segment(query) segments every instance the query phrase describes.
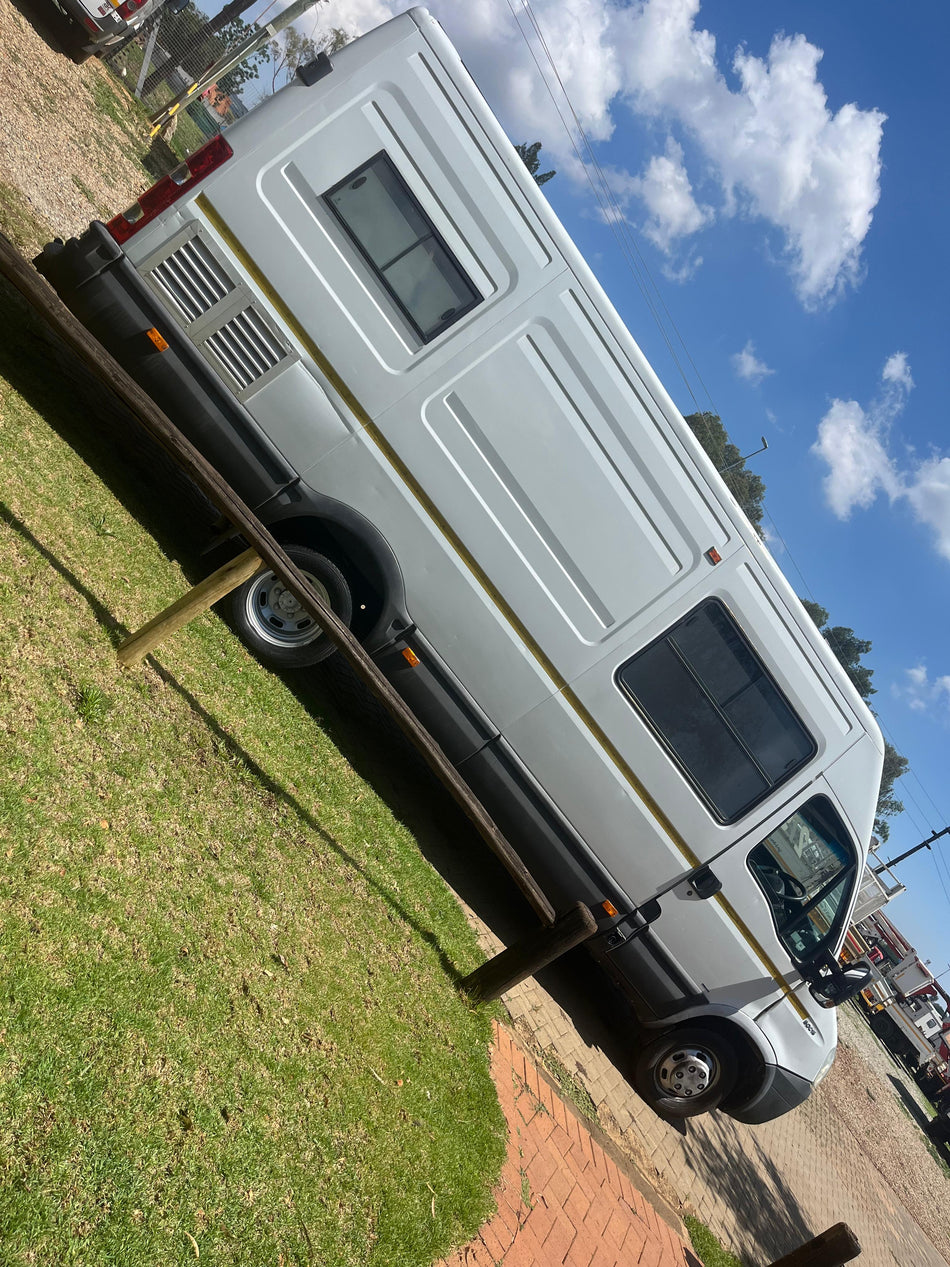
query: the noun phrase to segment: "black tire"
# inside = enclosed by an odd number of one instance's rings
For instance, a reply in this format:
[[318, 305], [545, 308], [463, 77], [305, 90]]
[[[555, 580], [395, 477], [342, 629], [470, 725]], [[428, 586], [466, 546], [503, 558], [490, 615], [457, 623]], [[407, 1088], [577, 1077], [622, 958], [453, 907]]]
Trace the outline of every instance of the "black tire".
[[[303, 668], [316, 664], [333, 654], [335, 648], [312, 618], [306, 613], [269, 568], [265, 567], [228, 597], [229, 613], [234, 629], [249, 648], [264, 664], [277, 669]], [[346, 580], [334, 563], [313, 549], [296, 545], [289, 545], [284, 548], [292, 560], [308, 578], [341, 621], [349, 626], [352, 614], [352, 599]]]
[[662, 1035], [643, 1048], [637, 1058], [634, 1074], [634, 1084], [639, 1095], [661, 1117], [671, 1120], [696, 1116], [716, 1108], [733, 1091], [738, 1075], [738, 1061], [734, 1050], [728, 1040], [711, 1030], [684, 1027]]

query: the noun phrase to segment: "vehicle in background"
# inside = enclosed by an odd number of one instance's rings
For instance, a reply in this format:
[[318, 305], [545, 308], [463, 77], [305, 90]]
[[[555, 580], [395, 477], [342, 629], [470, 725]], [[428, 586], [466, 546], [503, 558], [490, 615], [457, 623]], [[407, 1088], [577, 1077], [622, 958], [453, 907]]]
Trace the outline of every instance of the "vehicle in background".
[[912, 950], [897, 962], [871, 963], [871, 976], [860, 997], [872, 1029], [893, 1054], [909, 1068], [930, 1094], [938, 1094], [950, 1086], [950, 1066], [948, 1060], [947, 1032], [950, 1028], [943, 999], [939, 1001], [932, 974], [927, 966], [919, 961], [916, 951]]
[[139, 30], [145, 21], [163, 9], [171, 13], [182, 13], [190, 0], [55, 0], [56, 4], [77, 30], [77, 44], [72, 53], [73, 60], [80, 62], [94, 55], [102, 55], [115, 51]]
[[[841, 969], [838, 959], [865, 866], [884, 746], [874, 719], [613, 308], [433, 18], [416, 8], [313, 64], [111, 221], [46, 247], [36, 264], [77, 314], [265, 521], [438, 741], [559, 910], [584, 901], [599, 919], [588, 947], [654, 1036], [633, 1057], [634, 1085], [661, 1116], [684, 1117], [719, 1106], [743, 1122], [764, 1122], [800, 1104], [830, 1067], [838, 1038], [834, 1007], [866, 982], [866, 968]], [[247, 644], [275, 668], [302, 668], [333, 649], [279, 578], [265, 568], [234, 595], [232, 617]]]

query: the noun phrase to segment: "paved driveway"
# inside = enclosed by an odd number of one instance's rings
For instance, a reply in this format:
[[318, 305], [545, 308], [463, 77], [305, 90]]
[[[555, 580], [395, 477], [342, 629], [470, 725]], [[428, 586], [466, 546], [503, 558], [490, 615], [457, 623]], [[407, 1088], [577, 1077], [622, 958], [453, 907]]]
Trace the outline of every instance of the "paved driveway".
[[[892, 1191], [866, 1163], [857, 1140], [843, 1120], [824, 1105], [821, 1087], [802, 1107], [769, 1125], [748, 1128], [718, 1113], [673, 1127], [657, 1118], [630, 1089], [620, 1071], [636, 1042], [619, 1023], [609, 1028], [603, 1023], [604, 1005], [584, 952], [575, 952], [535, 979], [527, 980], [504, 997], [520, 1035], [539, 1050], [552, 1049], [563, 1066], [578, 1077], [595, 1101], [601, 1125], [670, 1205], [686, 1204], [737, 1254], [754, 1267], [764, 1267], [841, 1220], [850, 1224], [862, 1243], [861, 1267], [948, 1267]], [[389, 745], [377, 764], [366, 756], [365, 728], [356, 727], [357, 744], [347, 744], [345, 730], [334, 732], [348, 754], [411, 827], [424, 852], [465, 903], [490, 955], [538, 926], [505, 874], [444, 794], [409, 763], [393, 764]]]
[[[553, 1049], [560, 1061], [583, 1080], [609, 1130], [649, 1178], [653, 1178], [669, 1198], [678, 1195], [724, 1243], [750, 1264], [768, 1264], [837, 1222], [848, 1222], [862, 1244], [861, 1267], [948, 1267], [945, 1261], [883, 1181], [865, 1163], [855, 1138], [818, 1091], [796, 1111], [764, 1126], [747, 1127], [722, 1114], [713, 1114], [675, 1125], [662, 1122], [629, 1088], [616, 1067], [624, 1062], [623, 1039], [612, 1035], [591, 1007], [589, 975], [582, 960], [549, 970], [542, 986], [531, 978], [510, 992], [504, 1000], [521, 1033], [530, 1033], [542, 1049]], [[486, 931], [486, 945], [495, 944]]]

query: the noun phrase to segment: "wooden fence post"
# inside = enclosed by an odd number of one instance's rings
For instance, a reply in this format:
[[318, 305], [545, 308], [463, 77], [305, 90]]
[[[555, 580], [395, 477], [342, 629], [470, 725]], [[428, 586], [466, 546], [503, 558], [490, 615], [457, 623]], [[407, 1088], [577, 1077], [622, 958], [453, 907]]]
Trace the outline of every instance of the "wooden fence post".
[[7, 238], [0, 232], [0, 273], [44, 316], [60, 339], [82, 360], [83, 364], [137, 416], [143, 428], [179, 465], [214, 506], [293, 593], [354, 670], [360, 681], [373, 691], [413, 741], [429, 765], [512, 876], [527, 901], [546, 925], [555, 919], [553, 907], [530, 872], [443, 751], [358, 642], [259, 519], [212, 466], [144, 391], [67, 309], [35, 269], [31, 268]]
[[122, 666], [131, 667], [141, 664], [145, 657], [162, 641], [254, 575], [263, 563], [255, 550], [248, 549], [221, 567], [137, 631], [126, 638], [117, 648], [117, 656]]
[[497, 998], [517, 984], [591, 936], [597, 929], [596, 921], [587, 904], [578, 903], [550, 925], [534, 931], [513, 946], [502, 951], [463, 979], [459, 986], [473, 1002], [482, 1002]]
[[769, 1265], [769, 1267], [839, 1267], [859, 1256], [861, 1252], [861, 1246], [856, 1236], [846, 1223], [840, 1222], [785, 1256]]

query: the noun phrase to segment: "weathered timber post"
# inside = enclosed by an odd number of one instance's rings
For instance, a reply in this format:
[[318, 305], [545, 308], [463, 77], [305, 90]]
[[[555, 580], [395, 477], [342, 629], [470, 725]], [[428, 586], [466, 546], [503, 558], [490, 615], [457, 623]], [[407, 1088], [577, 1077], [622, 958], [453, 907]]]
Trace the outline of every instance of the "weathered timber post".
[[808, 1242], [768, 1266], [769, 1267], [839, 1267], [858, 1257], [861, 1252], [861, 1246], [854, 1233], [846, 1223], [837, 1223]]
[[219, 473], [61, 302], [55, 293], [0, 232], [0, 273], [43, 315], [60, 338], [104, 386], [110, 390], [136, 415], [143, 428], [179, 465], [214, 506], [294, 594], [364, 683], [391, 713], [504, 866], [543, 923], [550, 924], [556, 918], [553, 908], [529, 870], [436, 742], [345, 626], [327, 605], [278, 542]]
[[124, 667], [138, 666], [159, 643], [253, 576], [260, 569], [262, 560], [255, 550], [249, 549], [221, 567], [137, 631], [126, 638], [117, 648], [117, 657]]
[[596, 921], [588, 906], [582, 903], [578, 903], [550, 925], [534, 931], [513, 946], [502, 951], [462, 980], [459, 987], [474, 1002], [488, 1001], [497, 998], [523, 980], [593, 935], [597, 928]]

